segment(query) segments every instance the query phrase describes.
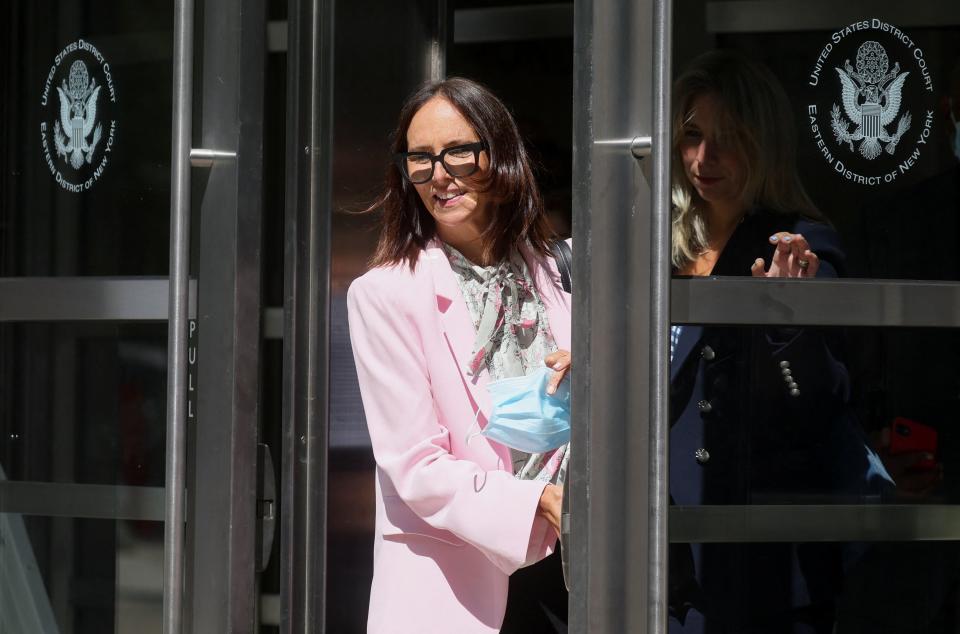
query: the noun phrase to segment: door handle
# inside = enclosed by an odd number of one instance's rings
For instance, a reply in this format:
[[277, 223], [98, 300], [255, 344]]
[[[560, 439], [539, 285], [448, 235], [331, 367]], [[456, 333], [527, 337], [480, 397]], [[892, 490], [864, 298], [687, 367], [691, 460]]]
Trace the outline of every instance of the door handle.
[[232, 161], [236, 160], [237, 152], [203, 148], [191, 148], [190, 153], [190, 163], [192, 167], [211, 167], [216, 163]]
[[262, 573], [269, 566], [275, 534], [277, 511], [276, 488], [276, 480], [273, 460], [268, 445], [258, 442], [258, 472], [260, 476], [257, 499], [257, 518], [259, 525], [259, 551], [257, 555], [257, 570]]
[[599, 139], [594, 141], [594, 145], [600, 147], [618, 151], [628, 151], [637, 159], [642, 159], [648, 156], [652, 153], [652, 138], [649, 136], [637, 136], [632, 138], [614, 139]]

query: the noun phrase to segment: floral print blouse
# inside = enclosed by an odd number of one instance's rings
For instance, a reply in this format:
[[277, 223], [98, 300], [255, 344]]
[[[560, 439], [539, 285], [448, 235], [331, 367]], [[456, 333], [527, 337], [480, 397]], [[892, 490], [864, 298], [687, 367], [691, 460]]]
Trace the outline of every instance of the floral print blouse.
[[[545, 306], [535, 286], [525, 261], [515, 248], [504, 261], [492, 266], [477, 266], [454, 248], [445, 244], [443, 246], [474, 324], [477, 334], [466, 374], [473, 376], [486, 367], [492, 381], [531, 374], [543, 366], [545, 357], [558, 349], [548, 322]], [[514, 472], [518, 478], [563, 484], [569, 453], [569, 444], [545, 453], [531, 454], [511, 449]]]

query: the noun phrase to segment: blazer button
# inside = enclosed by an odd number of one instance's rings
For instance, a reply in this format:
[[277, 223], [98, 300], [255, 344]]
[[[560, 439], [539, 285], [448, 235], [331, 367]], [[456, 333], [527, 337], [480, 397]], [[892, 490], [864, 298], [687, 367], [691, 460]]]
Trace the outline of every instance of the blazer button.
[[706, 400], [700, 400], [698, 403], [698, 407], [699, 411], [703, 414], [707, 414], [711, 412], [713, 408], [712, 404]]
[[781, 370], [783, 377], [788, 377], [792, 375], [792, 371], [789, 367], [785, 367]]
[[785, 369], [790, 368], [790, 362], [786, 360], [782, 360], [784, 361], [780, 361], [779, 366], [781, 369]]
[[799, 397], [800, 393], [799, 389], [795, 388], [794, 388], [789, 391], [790, 396], [795, 397]]
[[710, 459], [710, 455], [708, 451], [704, 448], [698, 448], [695, 452], [695, 458], [699, 465], [703, 465], [707, 463]]
[[701, 352], [701, 357], [707, 361], [711, 361], [715, 359], [716, 355], [715, 351], [708, 345], [705, 345]]

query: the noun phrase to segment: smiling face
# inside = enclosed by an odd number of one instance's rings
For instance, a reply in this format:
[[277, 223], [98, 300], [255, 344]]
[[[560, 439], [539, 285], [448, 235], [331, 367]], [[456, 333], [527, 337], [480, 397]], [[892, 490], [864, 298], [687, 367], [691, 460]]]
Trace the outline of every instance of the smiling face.
[[707, 94], [697, 97], [693, 102], [689, 116], [682, 129], [679, 144], [679, 152], [686, 177], [704, 201], [714, 208], [735, 209], [742, 210], [745, 206], [743, 194], [747, 170], [732, 143], [718, 141], [726, 135], [729, 140], [731, 132], [722, 129], [723, 121], [719, 100], [715, 95]]
[[[489, 170], [489, 160], [486, 150], [479, 153], [479, 169], [469, 177], [455, 179], [439, 162], [434, 166], [432, 179], [424, 183], [414, 185], [426, 209], [436, 221], [438, 237], [465, 254], [472, 250], [469, 245], [475, 244], [490, 222], [491, 213], [489, 196], [484, 192], [478, 190], [476, 183]], [[438, 156], [445, 148], [477, 142], [479, 137], [470, 124], [448, 100], [440, 96], [429, 99], [414, 115], [407, 130], [407, 152], [424, 151]], [[456, 157], [448, 155], [447, 162], [456, 161]]]

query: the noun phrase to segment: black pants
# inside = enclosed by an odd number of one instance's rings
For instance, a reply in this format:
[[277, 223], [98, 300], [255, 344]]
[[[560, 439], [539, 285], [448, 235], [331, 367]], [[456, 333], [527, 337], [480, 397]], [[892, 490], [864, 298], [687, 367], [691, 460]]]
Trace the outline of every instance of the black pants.
[[551, 555], [536, 564], [519, 570], [510, 576], [508, 599], [505, 618], [500, 634], [567, 634], [568, 596], [563, 580], [560, 554], [559, 549]]

